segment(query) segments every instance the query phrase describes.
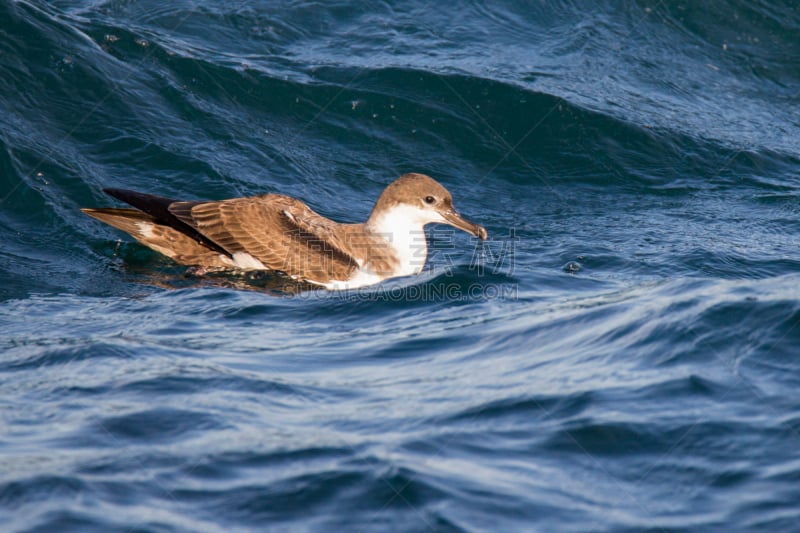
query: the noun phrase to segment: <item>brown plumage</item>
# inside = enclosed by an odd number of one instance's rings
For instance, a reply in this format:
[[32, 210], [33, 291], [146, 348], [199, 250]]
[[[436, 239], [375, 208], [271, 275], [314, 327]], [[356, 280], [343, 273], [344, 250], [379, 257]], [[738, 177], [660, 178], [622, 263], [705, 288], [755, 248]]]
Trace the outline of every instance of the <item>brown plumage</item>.
[[295, 278], [331, 288], [353, 287], [371, 284], [390, 277], [420, 272], [427, 253], [422, 227], [429, 222], [447, 223], [485, 239], [485, 229], [461, 218], [454, 210], [449, 192], [429, 176], [408, 173], [390, 184], [379, 198], [367, 222], [359, 224], [342, 224], [321, 216], [301, 201], [284, 195], [274, 194], [207, 202], [181, 201], [119, 189], [105, 189], [107, 193], [137, 208], [114, 208], [82, 209], [86, 214], [128, 233], [140, 242], [181, 264], [216, 269], [265, 270], [282, 271]]

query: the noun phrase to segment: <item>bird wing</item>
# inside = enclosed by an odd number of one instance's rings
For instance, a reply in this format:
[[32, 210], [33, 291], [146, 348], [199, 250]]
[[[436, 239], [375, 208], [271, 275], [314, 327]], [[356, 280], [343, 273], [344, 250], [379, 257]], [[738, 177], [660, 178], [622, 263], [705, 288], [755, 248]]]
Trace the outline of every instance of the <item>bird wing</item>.
[[259, 196], [211, 202], [175, 202], [168, 207], [171, 214], [192, 227], [236, 258], [236, 254], [248, 254], [270, 269], [282, 271], [294, 277], [325, 283], [329, 281], [347, 279], [359, 265], [356, 253], [347, 236], [357, 232], [342, 230], [342, 226], [354, 229], [356, 225], [342, 225], [326, 218], [313, 211], [303, 202], [285, 195], [269, 194]]

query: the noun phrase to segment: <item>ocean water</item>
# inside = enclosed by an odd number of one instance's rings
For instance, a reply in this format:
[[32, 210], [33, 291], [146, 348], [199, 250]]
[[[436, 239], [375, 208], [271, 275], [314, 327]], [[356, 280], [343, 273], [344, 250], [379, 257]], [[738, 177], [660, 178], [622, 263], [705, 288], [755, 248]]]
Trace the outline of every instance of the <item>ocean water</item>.
[[[800, 37], [800, 4], [789, 0], [679, 1], [675, 0], [390, 2], [0, 1], [0, 528], [4, 531], [679, 531], [800, 531]], [[488, 227], [486, 246], [465, 234], [430, 226], [431, 255], [424, 273], [348, 294], [305, 290], [275, 276], [196, 276], [79, 211], [80, 207], [120, 205], [100, 190], [117, 186], [184, 199], [218, 199], [271, 192], [295, 195], [326, 216], [343, 221], [363, 221], [383, 187], [403, 172], [427, 172], [448, 187], [463, 215]]]

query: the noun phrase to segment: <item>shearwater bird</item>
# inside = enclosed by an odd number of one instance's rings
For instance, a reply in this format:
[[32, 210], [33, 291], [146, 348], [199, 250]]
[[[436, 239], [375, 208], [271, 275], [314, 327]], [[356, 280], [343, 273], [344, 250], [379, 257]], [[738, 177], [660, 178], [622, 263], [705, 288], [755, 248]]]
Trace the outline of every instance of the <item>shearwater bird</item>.
[[431, 222], [447, 224], [486, 240], [488, 234], [484, 228], [461, 217], [453, 206], [451, 193], [432, 178], [424, 174], [410, 173], [402, 176], [386, 187], [365, 223], [338, 223], [317, 213], [300, 200], [278, 193], [216, 201], [182, 201], [121, 189], [103, 189], [106, 193], [136, 208], [83, 208], [84, 213], [128, 233], [141, 243], [183, 265], [199, 267], [201, 271], [216, 270], [267, 270], [284, 272], [292, 278], [332, 289], [356, 288], [374, 284], [389, 278], [419, 274], [427, 259], [427, 245], [423, 227]]

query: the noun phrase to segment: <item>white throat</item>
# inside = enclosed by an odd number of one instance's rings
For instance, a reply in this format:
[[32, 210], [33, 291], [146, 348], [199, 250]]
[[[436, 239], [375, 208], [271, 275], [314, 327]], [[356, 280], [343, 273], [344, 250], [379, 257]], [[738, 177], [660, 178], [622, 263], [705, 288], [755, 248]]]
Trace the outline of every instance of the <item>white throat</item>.
[[395, 255], [399, 260], [399, 265], [395, 275], [402, 276], [417, 274], [423, 269], [427, 256], [427, 245], [424, 230], [424, 225], [431, 222], [433, 213], [405, 204], [400, 204], [391, 208], [369, 223], [370, 230], [384, 237]]

